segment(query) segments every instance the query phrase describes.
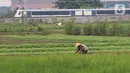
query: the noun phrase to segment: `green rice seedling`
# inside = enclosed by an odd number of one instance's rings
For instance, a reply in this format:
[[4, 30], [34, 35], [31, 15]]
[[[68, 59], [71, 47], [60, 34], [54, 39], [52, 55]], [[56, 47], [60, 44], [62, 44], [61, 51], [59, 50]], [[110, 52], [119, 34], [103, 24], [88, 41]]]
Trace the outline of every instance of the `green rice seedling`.
[[130, 62], [129, 64], [130, 59], [128, 57], [130, 56], [127, 54], [109, 54], [103, 55], [103, 54], [85, 55], [67, 54], [45, 54], [47, 55], [39, 56], [6, 56], [0, 57], [0, 72], [3, 73], [105, 73], [129, 73], [130, 71], [130, 66], [129, 68]]

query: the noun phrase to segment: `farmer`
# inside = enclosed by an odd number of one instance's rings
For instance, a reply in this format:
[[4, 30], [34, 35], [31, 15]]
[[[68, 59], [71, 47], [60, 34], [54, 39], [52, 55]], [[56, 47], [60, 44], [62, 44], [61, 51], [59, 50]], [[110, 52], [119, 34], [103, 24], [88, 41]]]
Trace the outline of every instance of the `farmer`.
[[88, 47], [85, 45], [81, 43], [76, 43], [75, 46], [77, 49], [76, 53], [81, 54], [86, 54], [88, 51]]

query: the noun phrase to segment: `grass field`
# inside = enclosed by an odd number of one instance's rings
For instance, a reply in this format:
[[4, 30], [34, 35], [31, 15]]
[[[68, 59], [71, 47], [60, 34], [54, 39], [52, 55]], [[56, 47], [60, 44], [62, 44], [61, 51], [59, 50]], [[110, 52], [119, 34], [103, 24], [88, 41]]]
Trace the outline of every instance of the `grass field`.
[[[13, 27], [16, 25], [12, 25], [8, 24], [6, 25], [2, 24], [4, 25], [0, 25], [0, 52], [0, 73], [129, 73], [130, 71], [130, 58], [129, 60], [130, 52], [130, 37], [126, 37], [108, 36], [79, 36], [65, 35], [63, 29], [63, 27], [58, 27], [55, 25], [39, 25], [38, 27], [42, 27], [54, 33], [55, 34], [44, 35], [32, 34], [28, 34], [28, 30], [29, 32], [31, 28], [34, 28], [34, 32], [36, 29], [37, 31], [37, 26], [27, 26], [29, 27], [24, 26], [23, 28], [16, 26], [16, 28]], [[77, 41], [86, 44], [89, 48], [89, 53], [85, 55], [80, 55], [75, 53], [76, 48], [74, 46]], [[24, 27], [26, 31], [24, 31], [22, 33], [26, 32], [25, 33], [27, 34], [21, 35], [21, 32]], [[83, 28], [84, 24], [82, 25], [76, 25]], [[6, 31], [10, 28], [11, 31]], [[20, 32], [17, 32], [17, 30], [19, 31], [20, 28]], [[128, 24], [130, 23], [126, 23], [124, 24]], [[16, 31], [12, 31], [15, 29]]]
[[[44, 36], [40, 35], [28, 35], [24, 36], [16, 35], [6, 35], [0, 36], [0, 73], [129, 73], [130, 71], [130, 66], [129, 68], [130, 63], [130, 59], [129, 58], [130, 54], [129, 49], [130, 51], [130, 45], [129, 43], [130, 39], [129, 37], [125, 37], [101, 36], [76, 36], [66, 35], [56, 34], [53, 34]], [[75, 42], [79, 41], [89, 46], [89, 53], [86, 55], [81, 55], [75, 54], [75, 52], [76, 48], [74, 46]]]
[[43, 36], [41, 35], [28, 35], [24, 36], [16, 35], [6, 35], [0, 36], [0, 54], [31, 54], [38, 54], [55, 53], [75, 53], [76, 48], [74, 46], [77, 41], [81, 42], [85, 44], [89, 47], [89, 52], [120, 52], [129, 52], [130, 50], [130, 46], [129, 41], [130, 43], [130, 38], [128, 37], [121, 37], [105, 36], [76, 36], [66, 35], [56, 34], [52, 34], [50, 35]]
[[129, 55], [127, 54], [106, 54], [102, 55], [98, 54], [92, 55], [85, 55], [67, 54], [45, 54], [47, 55], [39, 56], [4, 56], [0, 57], [0, 72], [3, 73], [129, 73], [130, 71], [130, 66], [129, 68], [130, 63]]
[[105, 36], [78, 36], [64, 35], [56, 34], [53, 34], [44, 36], [38, 35], [28, 35], [24, 36], [14, 35], [7, 35], [1, 36], [1, 39], [0, 44], [1, 42], [0, 48], [8, 48], [12, 49], [19, 48], [44, 48], [42, 49], [49, 48], [73, 48], [74, 50], [74, 44], [78, 41], [79, 41], [87, 45], [92, 49], [89, 50], [95, 50], [93, 49], [102, 50], [113, 50], [111, 49], [116, 50], [125, 49], [129, 49], [130, 45], [129, 47], [129, 42], [130, 38], [128, 37], [121, 37]]

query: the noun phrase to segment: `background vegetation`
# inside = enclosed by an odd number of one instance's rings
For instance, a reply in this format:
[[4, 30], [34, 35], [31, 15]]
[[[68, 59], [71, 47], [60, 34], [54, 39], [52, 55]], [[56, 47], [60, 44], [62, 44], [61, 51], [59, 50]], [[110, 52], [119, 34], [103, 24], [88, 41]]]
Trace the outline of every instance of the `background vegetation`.
[[13, 24], [9, 23], [1, 23], [0, 26], [0, 32], [1, 32], [0, 34], [19, 34], [24, 35], [31, 34], [36, 35], [34, 34], [39, 35], [55, 34], [60, 34], [75, 35], [79, 35], [94, 36], [130, 36], [130, 22], [103, 22], [91, 23], [79, 24], [75, 24], [74, 21], [64, 23], [60, 26], [59, 27], [56, 23], [54, 24], [45, 24], [40, 21], [36, 22], [38, 23], [33, 23], [36, 21], [30, 21], [28, 25], [24, 25], [17, 23]]
[[57, 5], [54, 6], [61, 9], [65, 9], [63, 8], [68, 9], [73, 9], [86, 8], [93, 8], [102, 7], [103, 6], [101, 2], [99, 1], [101, 0], [70, 0], [72, 1], [68, 0], [58, 0], [53, 3]]

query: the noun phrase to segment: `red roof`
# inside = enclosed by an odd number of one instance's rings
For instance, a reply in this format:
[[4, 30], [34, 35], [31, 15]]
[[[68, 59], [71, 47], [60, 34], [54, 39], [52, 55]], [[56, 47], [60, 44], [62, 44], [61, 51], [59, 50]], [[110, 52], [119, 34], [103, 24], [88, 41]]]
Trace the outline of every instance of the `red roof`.
[[[52, 8], [56, 5], [52, 4], [28, 4], [27, 7], [27, 9], [39, 9], [48, 8]], [[13, 9], [14, 9], [19, 6], [16, 4], [14, 4], [10, 7]], [[24, 7], [25, 6], [21, 5], [20, 8]]]
[[[48, 8], [53, 8], [54, 6], [54, 4], [52, 2], [56, 1], [54, 0], [27, 0], [27, 9], [37, 9], [41, 8], [39, 9]], [[18, 7], [18, 4], [17, 0], [11, 0], [11, 9], [14, 9]], [[20, 6], [21, 8], [24, 7], [22, 4]], [[21, 1], [21, 3], [22, 3], [22, 2]]]

